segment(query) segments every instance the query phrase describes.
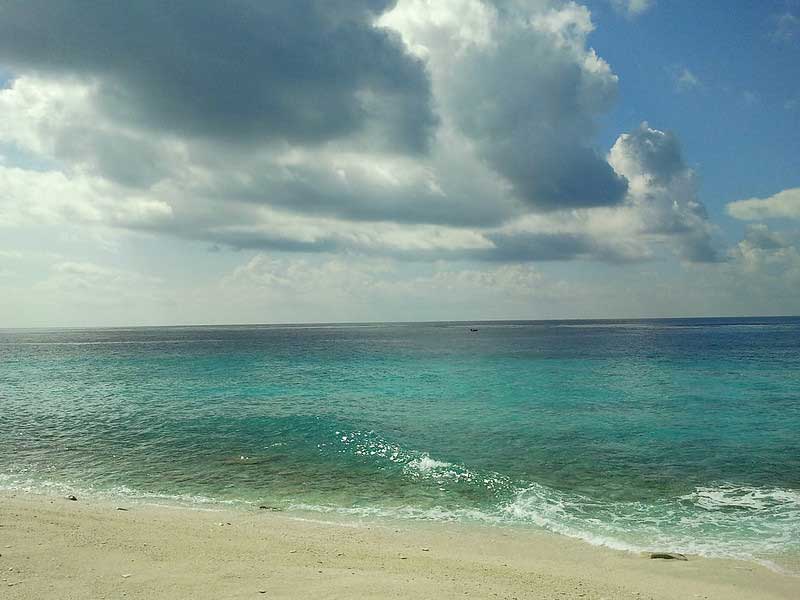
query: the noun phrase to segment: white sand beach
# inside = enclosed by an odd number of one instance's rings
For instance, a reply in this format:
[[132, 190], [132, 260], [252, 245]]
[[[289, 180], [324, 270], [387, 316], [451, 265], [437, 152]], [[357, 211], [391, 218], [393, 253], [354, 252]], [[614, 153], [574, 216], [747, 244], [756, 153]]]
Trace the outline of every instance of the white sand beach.
[[783, 575], [753, 563], [692, 557], [687, 561], [651, 559], [647, 556], [606, 549], [552, 534], [456, 524], [437, 524], [329, 521], [264, 510], [197, 510], [138, 504], [119, 504], [81, 498], [74, 502], [63, 498], [6, 492], [0, 495], [0, 597], [7, 599], [108, 599], [407, 598], [534, 598], [743, 599], [800, 598], [800, 578]]

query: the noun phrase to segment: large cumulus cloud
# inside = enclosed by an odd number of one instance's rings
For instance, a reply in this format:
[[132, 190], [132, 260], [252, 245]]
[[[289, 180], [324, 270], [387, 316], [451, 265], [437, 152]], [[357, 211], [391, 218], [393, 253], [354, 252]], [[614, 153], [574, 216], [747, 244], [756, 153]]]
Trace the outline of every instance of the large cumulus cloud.
[[628, 208], [638, 221], [638, 228], [641, 233], [669, 237], [681, 258], [691, 262], [715, 262], [721, 259], [712, 238], [713, 228], [709, 221], [705, 207], [698, 198], [694, 171], [686, 165], [677, 138], [672, 134], [651, 127], [645, 122], [637, 130], [620, 136], [609, 153], [610, 164], [631, 183], [627, 202]]
[[473, 0], [447, 0], [443, 3], [426, 0], [406, 0], [383, 20], [400, 30], [410, 46], [427, 58], [433, 75], [436, 94], [452, 124], [473, 143], [479, 156], [509, 181], [518, 197], [536, 210], [553, 210], [618, 204], [624, 198], [626, 183], [591, 144], [597, 117], [609, 109], [616, 95], [617, 79], [608, 65], [587, 46], [587, 37], [593, 28], [588, 10], [573, 3], [555, 7], [546, 2], [496, 2], [488, 4]]

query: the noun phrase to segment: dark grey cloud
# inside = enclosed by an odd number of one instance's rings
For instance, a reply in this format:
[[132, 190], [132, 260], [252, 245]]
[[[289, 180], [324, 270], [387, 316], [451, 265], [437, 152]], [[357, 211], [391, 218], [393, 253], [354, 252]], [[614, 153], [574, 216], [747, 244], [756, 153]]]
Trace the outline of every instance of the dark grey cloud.
[[382, 130], [384, 146], [408, 152], [424, 151], [436, 122], [431, 106], [430, 86], [423, 63], [407, 54], [398, 34], [373, 26], [374, 19], [395, 3], [388, 0], [268, 0], [233, 0], [224, 3], [208, 0], [109, 2], [102, 0], [8, 0], [0, 4], [0, 64], [13, 70], [29, 70], [94, 78], [99, 84], [97, 100], [106, 112], [124, 123], [186, 135], [238, 141], [272, 139], [301, 143], [317, 143], [357, 133], [374, 120]]
[[764, 224], [755, 224], [747, 226], [745, 238], [746, 242], [753, 248], [764, 250], [778, 250], [792, 246], [792, 242], [788, 240], [784, 234], [770, 230], [768, 226]]
[[278, 207], [300, 214], [339, 218], [354, 221], [389, 221], [394, 223], [484, 227], [497, 226], [520, 211], [517, 204], [504, 198], [497, 198], [490, 202], [481, 194], [489, 192], [477, 190], [457, 181], [448, 181], [449, 193], [445, 195], [430, 185], [426, 179], [413, 179], [401, 185], [381, 184], [353, 168], [340, 176], [333, 168], [306, 164], [278, 169], [266, 169], [243, 182], [235, 177], [218, 181], [213, 194], [220, 199], [233, 199], [254, 204]]
[[686, 261], [694, 263], [711, 263], [724, 262], [725, 258], [719, 251], [716, 245], [707, 232], [699, 231], [692, 231], [692, 232], [676, 239], [676, 247], [679, 257]]
[[[596, 118], [610, 107], [616, 95], [616, 78], [604, 67], [589, 68], [586, 63], [594, 58], [587, 54], [577, 28], [565, 34], [536, 29], [507, 6], [500, 13], [509, 21], [498, 32], [495, 46], [466, 51], [445, 80], [448, 105], [459, 128], [477, 143], [478, 152], [488, 164], [511, 183], [517, 195], [536, 210], [545, 211], [615, 205], [624, 199], [628, 184], [591, 145]], [[560, 40], [559, 35], [577, 36], [567, 42]]]
[[215, 246], [220, 244], [238, 250], [269, 250], [283, 252], [298, 252], [311, 253], [340, 252], [345, 249], [341, 241], [332, 237], [311, 241], [298, 240], [276, 234], [242, 231], [190, 231], [182, 232], [187, 239], [200, 240], [214, 244]]
[[[550, 234], [498, 235], [488, 236], [496, 247], [483, 249], [401, 249], [389, 247], [364, 247], [352, 239], [343, 239], [334, 235], [311, 241], [300, 241], [274, 234], [244, 231], [208, 231], [201, 234], [201, 239], [217, 244], [221, 244], [237, 249], [316, 253], [333, 252], [384, 256], [406, 261], [461, 261], [466, 260], [503, 263], [521, 263], [537, 261], [601, 260], [614, 263], [631, 262], [631, 258], [609, 247], [602, 247], [594, 238], [579, 234]], [[198, 232], [191, 232], [193, 238]]]
[[412, 243], [404, 247], [385, 243], [377, 232], [371, 235], [365, 229], [360, 232], [316, 231], [313, 236], [297, 236], [296, 232], [284, 231], [279, 228], [252, 228], [244, 220], [227, 227], [215, 226], [210, 219], [206, 222], [181, 221], [140, 226], [142, 230], [164, 233], [192, 240], [208, 242], [212, 248], [224, 246], [237, 250], [255, 250], [285, 252], [350, 254], [357, 256], [382, 256], [404, 261], [430, 262], [435, 261], [471, 261], [501, 263], [516, 263], [585, 260], [620, 264], [648, 260], [648, 256], [619, 244], [582, 233], [561, 232], [487, 233], [484, 238], [492, 244], [482, 248], [454, 247], [424, 248]]
[[122, 132], [100, 133], [89, 128], [75, 124], [64, 129], [53, 137], [53, 149], [54, 155], [71, 162], [69, 163], [86, 165], [93, 171], [101, 174], [106, 178], [125, 186], [135, 188], [148, 188], [169, 175], [169, 158], [159, 149], [137, 137]]
[[570, 260], [591, 255], [596, 250], [596, 244], [592, 239], [582, 234], [568, 233], [525, 233], [523, 234], [493, 234], [489, 237], [496, 247], [491, 250], [479, 253], [476, 257], [481, 257], [487, 260], [497, 261], [520, 262], [535, 260], [541, 261], [564, 260]]
[[506, 262], [555, 261], [584, 260], [597, 260], [612, 263], [640, 262], [648, 258], [640, 252], [634, 252], [622, 245], [615, 244], [613, 240], [604, 240], [588, 234], [567, 232], [551, 233], [535, 232], [537, 233], [496, 233], [486, 236], [494, 243], [494, 248], [474, 253], [475, 258], [491, 261]]

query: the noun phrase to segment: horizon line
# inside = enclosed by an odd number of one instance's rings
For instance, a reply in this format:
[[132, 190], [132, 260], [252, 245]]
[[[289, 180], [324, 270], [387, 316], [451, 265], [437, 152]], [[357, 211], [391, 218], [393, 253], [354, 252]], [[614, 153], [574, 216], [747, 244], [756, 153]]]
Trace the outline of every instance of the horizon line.
[[15, 327], [11, 326], [0, 326], [0, 331], [13, 331], [59, 329], [67, 330], [90, 329], [129, 329], [226, 327], [230, 328], [255, 327], [362, 326], [387, 325], [436, 324], [482, 324], [529, 323], [584, 322], [623, 322], [656, 321], [699, 320], [750, 319], [799, 319], [800, 315], [717, 315], [713, 316], [634, 317], [572, 318], [515, 319], [433, 320], [361, 321], [323, 321], [289, 322], [216, 323], [113, 325], [47, 325]]

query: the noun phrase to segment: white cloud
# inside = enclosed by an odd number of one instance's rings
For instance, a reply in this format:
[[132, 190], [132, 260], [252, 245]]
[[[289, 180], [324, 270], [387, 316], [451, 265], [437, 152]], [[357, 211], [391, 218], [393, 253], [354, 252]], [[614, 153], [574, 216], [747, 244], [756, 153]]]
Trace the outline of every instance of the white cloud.
[[611, 0], [612, 6], [619, 12], [631, 17], [639, 16], [651, 8], [655, 4], [655, 0]]
[[404, 314], [413, 319], [440, 319], [475, 318], [481, 314], [499, 317], [503, 315], [529, 315], [541, 302], [571, 301], [580, 294], [579, 288], [560, 280], [552, 280], [530, 265], [504, 265], [456, 266], [443, 263], [433, 263], [421, 273], [417, 270], [402, 270], [394, 261], [383, 259], [359, 258], [284, 256], [259, 253], [221, 279], [220, 288], [229, 297], [234, 298], [243, 306], [260, 305], [263, 312], [287, 321], [297, 320], [299, 314], [313, 314], [315, 321], [352, 320], [388, 320]]
[[800, 219], [800, 188], [791, 188], [766, 198], [752, 198], [728, 203], [726, 209], [729, 214], [737, 219], [751, 221], [782, 218], [791, 219]]
[[496, 246], [492, 255], [510, 260], [529, 260], [533, 257], [552, 260], [577, 259], [592, 259], [615, 263], [634, 262], [666, 258], [671, 253], [688, 262], [712, 262], [720, 259], [720, 252], [714, 239], [715, 227], [708, 219], [704, 205], [698, 198], [696, 176], [686, 164], [678, 140], [673, 134], [655, 129], [644, 123], [634, 131], [620, 135], [608, 155], [609, 162], [618, 173], [629, 181], [628, 192], [623, 203], [614, 207], [600, 207], [520, 216], [485, 234]]
[[673, 78], [675, 89], [679, 92], [686, 92], [697, 88], [701, 86], [701, 82], [697, 76], [686, 67], [682, 68], [677, 70], [673, 74]]
[[176, 138], [164, 135], [155, 136], [123, 121], [113, 120], [96, 107], [95, 96], [97, 86], [96, 82], [66, 78], [47, 78], [36, 75], [23, 75], [14, 79], [10, 86], [0, 91], [0, 142], [35, 158], [47, 167], [63, 169], [71, 176], [101, 177], [121, 185], [136, 188], [148, 188], [167, 176], [167, 169], [175, 164], [175, 155], [185, 150], [185, 146]]
[[661, 236], [669, 240], [681, 258], [694, 262], [717, 261], [717, 253], [712, 239], [713, 227], [708, 220], [705, 208], [698, 198], [694, 172], [685, 164], [677, 138], [672, 134], [652, 128], [644, 122], [637, 131], [619, 136], [609, 154], [609, 162], [630, 181], [627, 209], [630, 217], [637, 220], [640, 233]]
[[95, 301], [106, 302], [119, 302], [121, 296], [127, 297], [148, 292], [142, 288], [155, 286], [161, 283], [160, 278], [145, 274], [100, 265], [86, 261], [62, 261], [53, 264], [51, 268], [51, 275], [37, 286], [42, 291], [75, 292], [93, 294], [99, 294]]
[[730, 250], [729, 255], [732, 263], [728, 270], [739, 277], [739, 284], [745, 282], [754, 293], [760, 296], [777, 294], [797, 296], [797, 291], [800, 287], [800, 239], [772, 231], [764, 224], [749, 225], [745, 238]]
[[754, 106], [759, 103], [760, 97], [758, 93], [751, 90], [746, 90], [741, 93], [742, 103], [747, 106], [750, 107]]
[[156, 315], [169, 298], [164, 282], [160, 277], [127, 269], [108, 266], [85, 260], [62, 260], [50, 263], [48, 273], [38, 273], [39, 279], [31, 284], [25, 284], [12, 291], [24, 309], [19, 318], [28, 318], [32, 324], [54, 322], [65, 324], [84, 325], [95, 323], [113, 323], [117, 324], [158, 321]]
[[800, 18], [790, 12], [786, 12], [773, 18], [774, 28], [771, 34], [773, 41], [780, 42], [789, 42], [796, 38], [800, 32]]
[[[626, 185], [591, 144], [597, 118], [612, 106], [617, 90], [617, 78], [607, 64], [587, 44], [587, 35], [594, 29], [588, 9], [571, 2], [554, 6], [547, 2], [507, 2], [498, 7], [476, 0], [439, 3], [428, 0], [402, 0], [380, 22], [399, 31], [407, 45], [426, 57], [443, 127], [454, 138], [474, 149], [475, 154], [511, 187], [510, 191], [532, 211], [608, 205], [621, 202]], [[458, 26], [460, 13], [471, 14], [486, 13], [485, 28], [478, 34]], [[445, 10], [452, 11], [448, 19], [442, 15]]]
[[30, 223], [41, 224], [67, 223], [106, 224], [127, 227], [135, 227], [162, 222], [171, 218], [172, 208], [159, 199], [121, 189], [105, 180], [80, 174], [69, 175], [60, 171], [41, 172], [12, 167], [0, 167], [0, 227], [17, 226]]

